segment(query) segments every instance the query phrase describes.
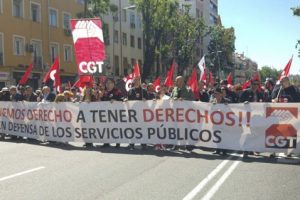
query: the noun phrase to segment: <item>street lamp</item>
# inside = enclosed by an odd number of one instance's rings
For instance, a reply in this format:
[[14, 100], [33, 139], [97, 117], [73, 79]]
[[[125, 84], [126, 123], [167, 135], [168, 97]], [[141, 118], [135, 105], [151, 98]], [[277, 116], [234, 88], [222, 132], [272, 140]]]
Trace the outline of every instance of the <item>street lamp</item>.
[[211, 54], [216, 54], [218, 63], [218, 76], [221, 81], [221, 69], [220, 71], [221, 65], [219, 55], [219, 53], [223, 53], [223, 51], [214, 51], [216, 52], [211, 52]]

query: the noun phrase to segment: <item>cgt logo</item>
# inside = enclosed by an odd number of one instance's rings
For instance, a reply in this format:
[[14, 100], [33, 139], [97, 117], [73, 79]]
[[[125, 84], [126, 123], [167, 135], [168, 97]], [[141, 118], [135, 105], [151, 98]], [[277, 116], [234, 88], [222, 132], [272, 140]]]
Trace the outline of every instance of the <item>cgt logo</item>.
[[[296, 148], [297, 142], [297, 131], [293, 125], [291, 124], [273, 124], [273, 125], [269, 127], [266, 131], [266, 137], [265, 144], [266, 148]], [[282, 122], [288, 123], [287, 122], [293, 119], [298, 119], [298, 108], [292, 107], [267, 107], [266, 110], [266, 117], [274, 117], [278, 119], [279, 123]]]
[[297, 131], [292, 125], [288, 124], [274, 124], [266, 130], [266, 140], [265, 144], [266, 148], [296, 148], [297, 140]]

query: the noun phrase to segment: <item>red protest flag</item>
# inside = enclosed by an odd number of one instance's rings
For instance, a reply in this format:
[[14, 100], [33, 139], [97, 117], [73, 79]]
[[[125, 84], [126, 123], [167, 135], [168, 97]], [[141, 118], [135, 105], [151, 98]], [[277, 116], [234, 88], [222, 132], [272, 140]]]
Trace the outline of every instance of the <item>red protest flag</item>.
[[45, 83], [50, 79], [54, 81], [55, 77], [55, 75], [58, 71], [59, 73], [59, 59], [58, 57], [56, 58], [55, 59], [53, 64], [45, 76], [43, 80], [44, 84]]
[[247, 80], [242, 86], [243, 91], [244, 90], [248, 88], [248, 86], [249, 88], [251, 84], [251, 80]]
[[133, 71], [134, 77], [139, 76], [140, 76], [140, 71], [139, 66], [137, 61], [136, 64], [135, 63]]
[[74, 87], [83, 88], [87, 86], [92, 86], [94, 82], [93, 77], [90, 75], [84, 75], [80, 76], [79, 80], [77, 80], [73, 86]]
[[140, 77], [140, 72], [138, 63], [136, 61], [136, 65], [135, 63], [132, 73], [127, 75], [127, 76], [123, 78], [123, 81], [125, 82], [125, 86], [127, 92], [128, 91], [131, 89], [133, 80], [136, 77]]
[[19, 82], [19, 85], [25, 85], [28, 80], [29, 77], [31, 73], [33, 66], [33, 64], [30, 64], [28, 68], [24, 74]]
[[199, 99], [200, 95], [199, 97], [200, 93], [199, 95], [199, 89], [197, 75], [197, 70], [198, 69], [194, 68], [191, 76], [188, 81], [188, 84], [190, 88], [194, 95], [195, 99]]
[[160, 77], [157, 77], [153, 83], [152, 83], [156, 92], [159, 92], [160, 88], [161, 80], [160, 82]]
[[176, 65], [177, 65], [174, 59], [170, 68], [167, 73], [166, 79], [165, 80], [164, 85], [168, 87], [172, 87], [173, 85], [173, 76], [175, 69]]
[[293, 55], [288, 62], [284, 69], [278, 78], [278, 83], [283, 77], [288, 76], [289, 76], [289, 74], [293, 58]]
[[233, 85], [233, 80], [232, 73], [230, 72], [227, 77], [227, 81], [229, 85]]

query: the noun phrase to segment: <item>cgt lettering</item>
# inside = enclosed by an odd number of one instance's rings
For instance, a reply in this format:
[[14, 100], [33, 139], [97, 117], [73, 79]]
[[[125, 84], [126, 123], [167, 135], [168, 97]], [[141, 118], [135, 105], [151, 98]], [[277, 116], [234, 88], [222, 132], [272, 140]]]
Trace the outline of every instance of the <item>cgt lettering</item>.
[[292, 137], [274, 136], [271, 135], [266, 137], [266, 146], [270, 148], [296, 148], [297, 138], [298, 137]]
[[92, 61], [88, 62], [82, 61], [79, 65], [79, 70], [83, 73], [85, 74], [89, 73], [93, 74], [97, 72], [102, 73], [102, 65], [105, 63], [102, 61], [95, 61], [97, 62]]

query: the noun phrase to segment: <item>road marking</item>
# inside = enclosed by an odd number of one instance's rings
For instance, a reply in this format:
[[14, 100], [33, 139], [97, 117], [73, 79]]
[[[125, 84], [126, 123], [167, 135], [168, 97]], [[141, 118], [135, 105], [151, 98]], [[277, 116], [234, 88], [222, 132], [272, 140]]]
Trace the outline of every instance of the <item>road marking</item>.
[[209, 181], [213, 179], [230, 160], [233, 157], [231, 156], [226, 160], [225, 160], [216, 167], [208, 176], [204, 179], [189, 193], [182, 199], [184, 200], [190, 200], [194, 198], [206, 185]]
[[218, 190], [225, 181], [231, 174], [235, 169], [241, 162], [242, 157], [241, 156], [238, 160], [234, 161], [234, 162], [229, 168], [215, 184], [206, 194], [202, 199], [203, 200], [208, 200], [212, 198], [213, 196]]
[[19, 176], [33, 172], [44, 169], [46, 167], [42, 166], [40, 167], [39, 167], [25, 171], [21, 172], [8, 176], [0, 178], [0, 181], [2, 181], [13, 178]]

